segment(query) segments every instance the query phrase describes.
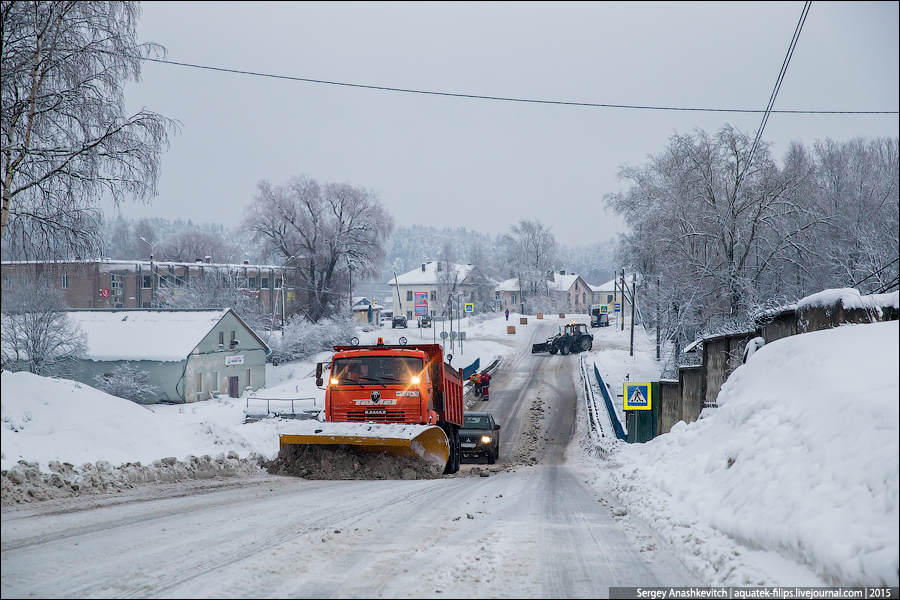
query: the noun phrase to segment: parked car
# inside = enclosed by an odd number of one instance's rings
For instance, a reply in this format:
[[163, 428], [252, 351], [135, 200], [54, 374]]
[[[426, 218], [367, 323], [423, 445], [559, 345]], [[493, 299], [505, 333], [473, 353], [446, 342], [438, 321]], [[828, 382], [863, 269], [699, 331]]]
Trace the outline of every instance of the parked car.
[[487, 459], [488, 464], [494, 464], [500, 455], [500, 425], [496, 424], [491, 413], [483, 412], [465, 412], [463, 426], [459, 431], [463, 459], [478, 458], [483, 457]]
[[609, 317], [607, 313], [601, 314], [592, 314], [590, 323], [591, 327], [600, 327], [609, 326]]
[[407, 318], [402, 315], [398, 315], [393, 317], [392, 322], [392, 328], [407, 328]]
[[432, 320], [430, 316], [424, 315], [426, 316], [418, 316], [418, 328], [428, 328], [432, 327]]

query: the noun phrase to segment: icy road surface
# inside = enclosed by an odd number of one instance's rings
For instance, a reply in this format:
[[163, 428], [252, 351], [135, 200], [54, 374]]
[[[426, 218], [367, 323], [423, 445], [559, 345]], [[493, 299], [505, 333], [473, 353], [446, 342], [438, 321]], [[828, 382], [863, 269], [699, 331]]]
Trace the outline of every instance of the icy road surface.
[[[509, 359], [492, 380], [492, 400], [474, 408], [491, 411], [502, 425], [500, 466], [507, 469], [487, 477], [470, 476], [468, 464], [458, 476], [426, 481], [317, 481], [272, 477], [143, 486], [117, 496], [77, 498], [4, 509], [2, 524], [2, 597], [446, 597], [606, 597], [610, 586], [689, 585], [697, 583], [660, 543], [635, 545], [635, 532], [628, 533], [616, 521], [608, 505], [565, 461], [565, 450], [575, 431], [577, 394], [572, 372], [578, 357], [523, 354]], [[536, 341], [550, 335], [550, 324], [534, 327]]]

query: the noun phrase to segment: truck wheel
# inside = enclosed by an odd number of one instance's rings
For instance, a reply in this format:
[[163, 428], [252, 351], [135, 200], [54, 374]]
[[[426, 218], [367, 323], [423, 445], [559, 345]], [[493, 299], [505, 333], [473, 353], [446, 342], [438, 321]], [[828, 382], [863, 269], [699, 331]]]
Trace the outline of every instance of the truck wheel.
[[549, 352], [552, 356], [553, 355], [557, 354], [557, 350], [558, 351], [556, 347], [551, 347], [550, 349], [549, 347]]
[[582, 351], [590, 351], [592, 347], [592, 342], [589, 338], [585, 337], [581, 339], [581, 347]]
[[455, 455], [453, 473], [457, 473], [460, 469], [461, 461], [461, 440], [459, 434], [458, 429], [452, 427], [452, 430], [455, 442]]
[[493, 449], [491, 449], [487, 457], [487, 460], [488, 464], [495, 464], [496, 459], [495, 456]]
[[570, 351], [568, 344], [562, 344], [560, 347], [560, 354], [563, 355], [568, 355]]

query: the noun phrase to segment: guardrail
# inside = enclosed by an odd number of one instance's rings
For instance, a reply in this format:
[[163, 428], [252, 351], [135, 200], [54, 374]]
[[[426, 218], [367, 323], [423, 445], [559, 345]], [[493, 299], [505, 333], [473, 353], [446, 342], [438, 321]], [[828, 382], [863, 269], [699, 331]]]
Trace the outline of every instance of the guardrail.
[[[282, 399], [251, 397], [247, 397], [244, 412], [248, 418], [264, 418], [269, 415], [298, 417], [302, 417], [319, 412], [322, 409], [316, 405], [316, 398], [312, 397], [308, 398], [300, 398]], [[251, 407], [251, 401], [255, 404]]]
[[594, 372], [605, 403], [608, 414], [613, 426], [617, 438], [624, 441], [626, 440], [626, 434], [621, 424], [615, 411], [605, 383], [602, 378], [595, 364], [594, 366]]

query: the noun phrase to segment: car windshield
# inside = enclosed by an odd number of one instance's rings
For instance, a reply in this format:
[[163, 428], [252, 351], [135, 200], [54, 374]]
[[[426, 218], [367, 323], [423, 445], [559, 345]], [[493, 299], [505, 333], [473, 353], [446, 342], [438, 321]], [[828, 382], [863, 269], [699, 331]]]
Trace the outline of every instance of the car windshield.
[[464, 418], [464, 428], [469, 429], [484, 429], [486, 430], [491, 428], [489, 418], [485, 416], [465, 415]]
[[337, 379], [339, 385], [352, 384], [364, 385], [368, 383], [393, 384], [409, 385], [413, 377], [423, 377], [424, 364], [422, 359], [417, 357], [375, 356], [334, 359], [332, 367], [332, 378]]

